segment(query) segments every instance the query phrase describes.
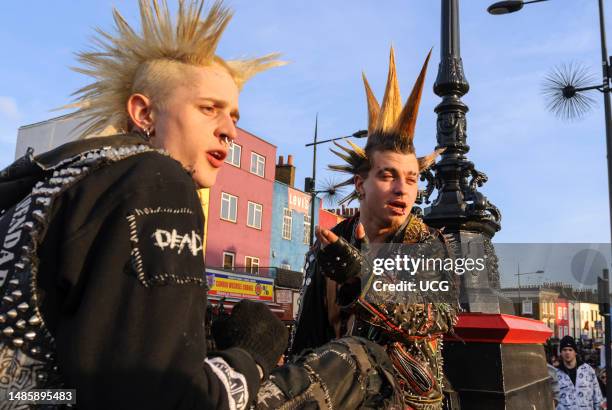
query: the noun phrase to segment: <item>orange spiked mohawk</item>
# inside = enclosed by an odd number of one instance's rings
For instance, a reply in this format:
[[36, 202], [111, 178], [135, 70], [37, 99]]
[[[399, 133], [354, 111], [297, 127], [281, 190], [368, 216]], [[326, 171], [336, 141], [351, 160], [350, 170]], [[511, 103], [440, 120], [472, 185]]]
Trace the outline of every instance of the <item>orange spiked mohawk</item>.
[[[416, 80], [411, 93], [406, 103], [402, 109], [402, 104], [396, 70], [394, 52], [391, 46], [388, 77], [382, 105], [378, 104], [364, 73], [363, 77], [368, 109], [368, 140], [366, 147], [369, 151], [381, 143], [380, 139], [394, 139], [401, 146], [407, 147], [409, 152], [414, 152], [413, 142], [417, 116], [423, 89], [427, 66], [431, 55], [430, 51]], [[367, 151], [348, 141], [350, 147], [346, 147], [336, 144], [344, 153], [333, 150], [330, 150], [346, 162], [342, 165], [329, 165], [330, 169], [351, 174], [351, 178], [338, 184], [336, 188], [352, 184], [354, 175], [358, 174], [368, 162]], [[424, 171], [435, 163], [435, 159], [444, 150], [437, 150], [426, 156], [417, 158], [420, 171]], [[341, 204], [357, 198], [357, 192], [353, 191], [339, 202]]]

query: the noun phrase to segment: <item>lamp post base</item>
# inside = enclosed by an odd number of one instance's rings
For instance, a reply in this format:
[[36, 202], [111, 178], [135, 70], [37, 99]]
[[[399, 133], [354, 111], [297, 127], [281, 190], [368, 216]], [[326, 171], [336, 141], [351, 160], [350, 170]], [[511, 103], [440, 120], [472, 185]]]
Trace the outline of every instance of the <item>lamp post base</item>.
[[458, 393], [461, 410], [480, 409], [503, 409], [507, 410], [544, 409], [553, 409], [553, 400], [543, 344], [552, 332], [542, 322], [510, 315], [499, 314], [466, 313], [460, 315], [455, 330], [458, 338], [448, 337], [445, 341], [443, 352], [444, 356], [444, 371], [454, 390]]

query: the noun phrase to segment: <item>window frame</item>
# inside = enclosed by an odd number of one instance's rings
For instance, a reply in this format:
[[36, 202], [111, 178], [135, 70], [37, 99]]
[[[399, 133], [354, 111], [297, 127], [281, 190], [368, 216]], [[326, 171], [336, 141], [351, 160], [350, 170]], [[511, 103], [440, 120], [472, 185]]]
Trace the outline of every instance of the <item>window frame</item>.
[[[248, 201], [247, 210], [247, 226], [253, 228], [253, 229], [262, 230], [263, 216], [263, 205], [252, 201]], [[251, 205], [254, 205], [254, 209], [258, 209], [256, 208], [259, 207], [259, 226], [251, 225], [249, 224], [249, 220], [251, 208]]]
[[[265, 178], [266, 157], [254, 151], [251, 151], [251, 161], [249, 169], [249, 172], [262, 178]], [[261, 172], [262, 170], [262, 172], [261, 176], [257, 171], [258, 171], [259, 159], [261, 159], [262, 167]], [[256, 168], [254, 172], [253, 168], [253, 164], [256, 163]], [[257, 160], [258, 161], [254, 161], [254, 156]]]
[[[254, 274], [258, 274], [259, 272], [260, 262], [260, 258], [252, 256], [245, 255], [245, 271], [252, 275]], [[255, 272], [253, 272], [253, 268], [257, 268]], [[250, 260], [250, 264], [249, 266], [247, 260]]]
[[303, 221], [304, 234], [303, 243], [308, 245], [309, 243], [310, 245], [310, 238], [312, 233], [311, 228], [312, 230], [312, 224], [310, 220], [310, 215], [306, 214], [304, 214], [304, 223]]
[[[226, 192], [221, 192], [221, 198], [220, 215], [220, 219], [228, 222], [237, 223], [238, 215], [238, 201], [239, 197], [228, 193]], [[227, 219], [223, 215], [223, 209], [224, 195], [229, 197], [229, 209], [228, 210], [229, 214]], [[231, 216], [231, 199], [235, 197], [235, 204], [236, 202], [235, 211], [235, 219], [233, 220], [228, 218]]]
[[[236, 253], [234, 252], [227, 251], [223, 251], [223, 268], [226, 269], [234, 270], [235, 266], [236, 257]], [[226, 256], [231, 256], [232, 258], [232, 263], [230, 268], [229, 266], [229, 268], [225, 266], [225, 260]]]
[[[227, 163], [235, 167], [240, 168], [241, 166], [241, 160], [242, 146], [232, 141], [230, 145], [230, 149], [228, 151], [228, 155], [226, 159], [225, 158], [225, 163]], [[235, 154], [235, 147], [238, 147], [239, 155], [238, 153], [237, 164], [233, 162]], [[230, 152], [231, 154], [231, 161], [229, 160], [230, 158]]]
[[[521, 314], [528, 314], [533, 315], [533, 302], [529, 299], [525, 300], [523, 300], [521, 306]], [[529, 309], [524, 308], [529, 305]]]
[[[281, 231], [281, 235], [282, 239], [288, 240], [291, 241], [292, 237], [293, 212], [290, 208], [286, 207], [284, 208], [283, 209], [283, 217]], [[288, 235], [286, 237], [286, 231], [288, 231]], [[284, 228], [288, 225], [288, 229]]]

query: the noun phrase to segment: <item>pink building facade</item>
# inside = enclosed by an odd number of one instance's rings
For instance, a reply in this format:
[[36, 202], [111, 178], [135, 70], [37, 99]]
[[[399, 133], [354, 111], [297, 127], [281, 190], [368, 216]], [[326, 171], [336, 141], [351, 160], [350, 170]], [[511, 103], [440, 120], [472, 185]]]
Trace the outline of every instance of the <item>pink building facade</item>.
[[276, 146], [242, 129], [238, 129], [238, 135], [218, 176], [216, 184], [211, 188], [208, 210], [208, 219], [206, 251], [206, 268], [238, 268], [246, 267], [247, 272], [257, 273], [257, 267], [269, 267], [273, 192], [275, 172]]
[[555, 337], [561, 338], [565, 336], [570, 334], [569, 321], [569, 305], [568, 300], [562, 298], [558, 298], [555, 304], [556, 308], [555, 333], [554, 331]]

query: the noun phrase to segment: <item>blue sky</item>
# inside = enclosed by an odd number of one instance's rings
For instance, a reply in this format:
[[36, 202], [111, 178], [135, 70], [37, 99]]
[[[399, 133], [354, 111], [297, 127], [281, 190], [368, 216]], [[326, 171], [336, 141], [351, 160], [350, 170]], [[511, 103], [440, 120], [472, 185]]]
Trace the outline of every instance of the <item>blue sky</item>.
[[[490, 178], [482, 191], [503, 211], [502, 229], [494, 239], [503, 242], [610, 242], [605, 151], [605, 136], [602, 97], [596, 92], [597, 106], [581, 121], [563, 122], [547, 112], [540, 91], [544, 76], [556, 65], [573, 61], [586, 65], [597, 79], [601, 78], [597, 2], [593, 0], [558, 0], [526, 6], [520, 13], [495, 17], [485, 12], [489, 0], [461, 1], [461, 47], [465, 72], [472, 90], [462, 99], [469, 107], [467, 128], [470, 159]], [[431, 91], [439, 60], [440, 42], [440, 2], [407, 0], [363, 1], [348, 0], [297, 2], [235, 0], [226, 2], [237, 11], [221, 43], [218, 53], [226, 59], [280, 51], [291, 64], [259, 75], [246, 85], [241, 96], [241, 127], [277, 145], [279, 155], [294, 154], [298, 166], [296, 184], [300, 188], [311, 169], [311, 151], [303, 146], [312, 139], [315, 116], [318, 112], [320, 139], [349, 134], [366, 126], [366, 107], [360, 71], [365, 71], [377, 97], [381, 100], [385, 84], [389, 46], [394, 44], [402, 95], [406, 98], [428, 49], [434, 47], [421, 107], [415, 142], [418, 153], [429, 153], [435, 145], [435, 116], [433, 109], [441, 100]], [[132, 24], [137, 21], [137, 1], [107, 0], [80, 2], [57, 0], [50, 2], [0, 2], [0, 167], [7, 166], [13, 159], [17, 127], [59, 115], [49, 111], [70, 101], [70, 94], [88, 79], [67, 69], [76, 63], [72, 52], [86, 48], [94, 27], [111, 28], [111, 7], [116, 6]], [[319, 150], [318, 172], [322, 179], [333, 176], [324, 167], [336, 162], [326, 148]]]

